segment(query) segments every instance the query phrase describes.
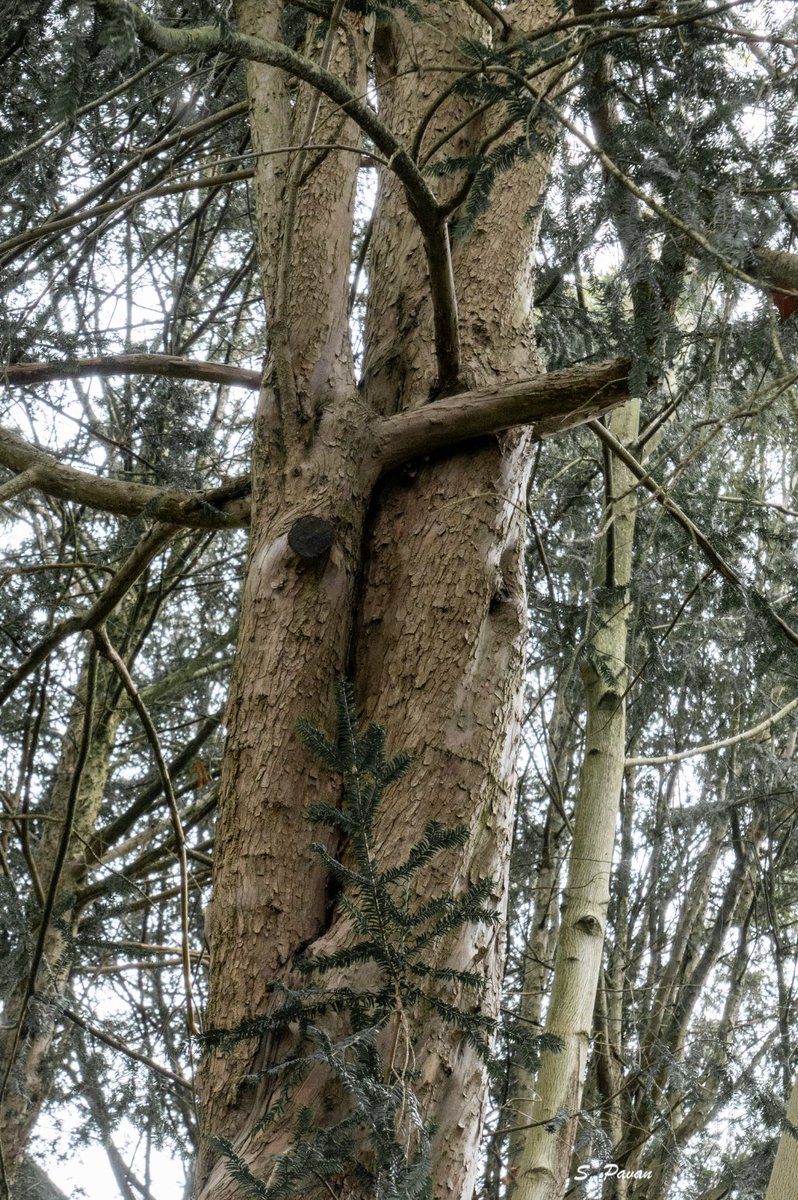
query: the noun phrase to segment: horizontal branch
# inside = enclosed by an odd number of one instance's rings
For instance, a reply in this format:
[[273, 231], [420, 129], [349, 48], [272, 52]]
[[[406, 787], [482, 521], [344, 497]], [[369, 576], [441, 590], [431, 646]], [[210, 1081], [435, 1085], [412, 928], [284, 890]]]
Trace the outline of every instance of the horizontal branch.
[[471, 391], [440, 399], [419, 409], [413, 409], [379, 421], [374, 429], [374, 453], [381, 471], [389, 470], [417, 457], [452, 448], [459, 444], [521, 425], [532, 425], [536, 438], [552, 436], [592, 419], [628, 399], [629, 360], [619, 359], [608, 363], [570, 368], [537, 376], [529, 380], [488, 389]]
[[[620, 359], [608, 363], [565, 369], [518, 383], [445, 397], [425, 406], [377, 421], [371, 433], [372, 463], [377, 475], [418, 457], [454, 448], [463, 443], [519, 425], [533, 425], [535, 438], [551, 437], [597, 416], [628, 398], [628, 360]], [[153, 520], [183, 527], [206, 528], [240, 527], [249, 523], [249, 478], [243, 475], [220, 487], [204, 491], [177, 491], [142, 483], [99, 476], [59, 462], [52, 454], [28, 443], [21, 436], [0, 426], [0, 464], [17, 473], [18, 478], [3, 485], [1, 494], [10, 496], [32, 487], [52, 496], [121, 516], [135, 517], [145, 512]], [[49, 379], [96, 374], [152, 373], [257, 387], [259, 372], [161, 355], [122, 355], [103, 359], [87, 359], [65, 364], [16, 364], [6, 369], [7, 379], [31, 384]]]
[[0, 365], [0, 381], [13, 386], [33, 386], [41, 383], [65, 379], [138, 375], [152, 375], [170, 378], [189, 379], [221, 385], [238, 386], [251, 390], [258, 390], [262, 372], [220, 363], [198, 361], [183, 357], [162, 354], [131, 353], [77, 359], [58, 362], [35, 362]]
[[249, 481], [245, 476], [220, 487], [201, 492], [171, 490], [137, 482], [103, 477], [61, 463], [50, 453], [31, 445], [16, 433], [0, 426], [0, 465], [18, 473], [26, 472], [26, 486], [34, 487], [52, 496], [118, 515], [134, 517], [144, 512], [153, 520], [181, 526], [201, 528], [227, 528], [247, 525], [249, 518]]

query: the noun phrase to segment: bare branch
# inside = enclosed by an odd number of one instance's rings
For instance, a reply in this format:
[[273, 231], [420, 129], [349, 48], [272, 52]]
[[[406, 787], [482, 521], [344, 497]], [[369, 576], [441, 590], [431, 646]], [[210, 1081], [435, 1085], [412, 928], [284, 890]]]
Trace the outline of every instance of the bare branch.
[[443, 390], [455, 387], [459, 378], [461, 362], [457, 303], [451, 255], [448, 224], [444, 216], [439, 216], [435, 222], [419, 222], [425, 245], [429, 277], [437, 371], [437, 389]]
[[409, 209], [422, 231], [429, 270], [439, 388], [453, 387], [459, 373], [459, 338], [457, 330], [457, 312], [447, 227], [443, 211], [413, 157], [399, 140], [382, 122], [369, 104], [358, 97], [342, 79], [279, 42], [209, 26], [178, 29], [159, 24], [128, 0], [96, 0], [98, 10], [110, 16], [122, 16], [132, 23], [141, 41], [158, 51], [178, 55], [224, 53], [275, 67], [309, 84], [334, 102], [363, 130], [386, 159], [390, 168], [403, 185]]
[[694, 757], [730, 747], [744, 741], [751, 740], [769, 732], [772, 727], [798, 708], [798, 696], [790, 701], [780, 709], [755, 725], [734, 735], [713, 742], [665, 755], [629, 758], [625, 762], [625, 767], [652, 765], [662, 765], [682, 761]]
[[435, 218], [438, 211], [437, 202], [417, 166], [401, 143], [379, 119], [371, 107], [352, 92], [343, 80], [281, 43], [211, 26], [178, 29], [163, 25], [152, 19], [128, 0], [97, 0], [97, 8], [110, 17], [121, 16], [132, 22], [141, 41], [152, 48], [175, 55], [210, 54], [224, 52], [240, 58], [276, 67], [316, 88], [336, 103], [358, 124], [390, 162], [391, 168], [404, 185], [414, 214], [421, 220]]
[[628, 468], [639, 481], [654, 497], [661, 506], [674, 517], [700, 549], [706, 560], [721, 577], [747, 595], [755, 598], [793, 645], [798, 645], [798, 632], [783, 619], [757, 589], [749, 585], [733, 566], [726, 561], [703, 532], [629, 451], [598, 420], [591, 420], [587, 423], [593, 431]]
[[182, 962], [186, 1007], [186, 1021], [189, 1034], [197, 1035], [200, 1031], [196, 1024], [191, 975], [188, 866], [186, 852], [186, 842], [177, 801], [168, 767], [164, 758], [156, 728], [125, 663], [111, 643], [104, 625], [100, 625], [94, 632], [95, 642], [99, 651], [109, 662], [118, 675], [132, 704], [139, 716], [152, 752], [171, 815], [180, 873], [180, 901]]
[[88, 1022], [72, 1008], [59, 1001], [56, 1006], [62, 1014], [92, 1037], [100, 1041], [129, 1058], [145, 1066], [150, 1070], [178, 1086], [189, 1091], [193, 1090], [192, 1084], [188, 1081], [155, 1061], [150, 1057], [140, 1052], [134, 1050], [121, 1040], [109, 1033]]
[[0, 688], [0, 706], [4, 703], [20, 684], [34, 672], [37, 668], [58, 646], [75, 633], [99, 627], [113, 611], [148, 565], [179, 531], [171, 525], [156, 525], [144, 536], [109, 582], [97, 600], [85, 613], [74, 615], [56, 624], [49, 634], [38, 643], [25, 660], [8, 678]]
[[0, 504], [4, 504], [9, 500], [27, 490], [37, 487], [39, 483], [44, 477], [40, 467], [36, 465], [32, 465], [0, 486]]
[[562, 370], [494, 389], [466, 392], [438, 400], [422, 408], [410, 410], [379, 421], [374, 429], [374, 454], [383, 472], [417, 457], [452, 448], [461, 443], [521, 425], [533, 425], [535, 436], [541, 438], [551, 436], [589, 420], [628, 399], [628, 359], [619, 359], [608, 363]]
[[8, 255], [12, 251], [21, 249], [45, 237], [67, 231], [84, 222], [128, 209], [133, 205], [149, 199], [164, 197], [201, 189], [221, 187], [231, 183], [252, 179], [254, 171], [251, 167], [240, 170], [224, 173], [199, 176], [169, 184], [157, 185], [137, 191], [122, 194], [119, 198], [102, 203], [92, 208], [25, 230], [0, 244], [4, 265], [11, 261]]
[[84, 358], [57, 362], [31, 362], [0, 365], [0, 381], [13, 386], [33, 386], [46, 382], [65, 379], [138, 375], [151, 375], [169, 378], [190, 379], [225, 386], [239, 386], [254, 391], [260, 387], [261, 371], [220, 363], [198, 361], [174, 355], [141, 353], [133, 353]]
[[512, 26], [503, 13], [484, 0], [466, 0], [467, 4], [490, 26], [494, 34], [502, 40], [506, 40], [512, 34]]
[[165, 489], [152, 485], [103, 477], [62, 464], [51, 454], [30, 444], [17, 434], [0, 426], [0, 464], [18, 473], [38, 468], [38, 476], [33, 484], [29, 474], [24, 487], [33, 486], [54, 497], [86, 505], [94, 509], [125, 516], [140, 516], [145, 509], [153, 519], [180, 526], [200, 528], [231, 528], [249, 524], [249, 477], [240, 477], [220, 487], [203, 492], [194, 492]]
[[[161, 777], [157, 775], [153, 781], [146, 781], [142, 792], [128, 808], [95, 832], [88, 846], [89, 853], [104, 864], [119, 855], [120, 847], [116, 844], [130, 829], [139, 817], [145, 813], [161, 793], [162, 785]], [[203, 721], [194, 737], [185, 743], [168, 767], [169, 777], [174, 779], [192, 762], [203, 745], [220, 724], [222, 716], [221, 712], [208, 717]], [[215, 804], [215, 799], [200, 803], [197, 810], [202, 816], [207, 811], [211, 811]], [[185, 829], [197, 818], [183, 814], [182, 819]], [[108, 852], [115, 847], [113, 855]]]

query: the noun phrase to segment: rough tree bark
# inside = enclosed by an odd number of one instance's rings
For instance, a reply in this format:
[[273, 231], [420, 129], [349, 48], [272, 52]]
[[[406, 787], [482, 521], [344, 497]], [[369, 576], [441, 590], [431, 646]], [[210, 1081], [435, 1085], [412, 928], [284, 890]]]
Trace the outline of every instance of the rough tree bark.
[[[529, 434], [511, 433], [479, 440], [376, 482], [365, 469], [362, 432], [370, 420], [427, 405], [442, 374], [439, 329], [446, 322], [433, 301], [427, 274], [438, 269], [398, 179], [382, 174], [372, 243], [364, 377], [359, 390], [352, 385], [345, 294], [355, 156], [332, 152], [289, 202], [285, 193], [298, 171], [274, 154], [261, 160], [257, 196], [267, 307], [281, 315], [296, 303], [297, 319], [278, 327], [256, 430], [251, 548], [237, 662], [228, 713], [229, 737], [221, 795], [211, 920], [210, 1025], [229, 1027], [267, 1010], [266, 983], [290, 976], [296, 954], [335, 944], [342, 930], [327, 912], [324, 877], [307, 859], [303, 807], [330, 785], [307, 760], [294, 735], [297, 719], [329, 709], [333, 679], [343, 669], [353, 675], [364, 715], [385, 724], [395, 745], [415, 750], [417, 762], [383, 817], [379, 851], [395, 862], [429, 819], [468, 824], [472, 836], [446, 882], [492, 876], [501, 907], [509, 846], [526, 614], [522, 570]], [[458, 245], [451, 259], [458, 304], [461, 360], [456, 388], [491, 389], [537, 372], [532, 325], [532, 258], [535, 230], [525, 217], [545, 186], [547, 161], [537, 157], [504, 181], [473, 235]], [[406, 145], [429, 110], [424, 147], [464, 121], [464, 101], [444, 95], [452, 75], [436, 68], [465, 69], [457, 39], [473, 33], [490, 38], [490, 29], [462, 3], [439, 3], [426, 8], [421, 26], [399, 16], [379, 22], [374, 43], [381, 121]], [[435, 1195], [471, 1196], [485, 1094], [483, 1067], [460, 1038], [432, 1025], [419, 1031], [416, 1048], [425, 1112], [436, 1120]], [[284, 1147], [284, 1127], [268, 1136], [252, 1132], [268, 1097], [241, 1087], [241, 1075], [266, 1061], [270, 1048], [240, 1043], [232, 1053], [212, 1052], [201, 1075], [206, 1136], [224, 1133], [256, 1174], [264, 1174], [270, 1153]], [[251, 64], [249, 72], [254, 142], [286, 145], [308, 131], [300, 105], [291, 131], [284, 78], [274, 68]], [[501, 936], [470, 928], [446, 952], [449, 965], [483, 972], [488, 1010], [495, 1004], [501, 969]], [[293, 522], [311, 513], [332, 523], [336, 537], [328, 558], [307, 562], [294, 556], [286, 539]], [[223, 1164], [204, 1156], [198, 1194], [218, 1200], [234, 1192]], [[335, 50], [353, 77], [361, 69], [362, 31], [347, 25]], [[238, 10], [242, 27], [266, 37], [278, 15], [245, 0]], [[474, 153], [488, 129], [478, 117], [459, 130], [447, 150]], [[556, 17], [556, 5], [527, 3], [517, 14], [527, 29]], [[287, 256], [284, 218], [294, 205], [296, 215]], [[348, 125], [335, 141], [354, 144], [357, 132]], [[460, 181], [443, 181], [442, 198]], [[342, 1194], [360, 1194], [350, 1182]]]
[[[354, 679], [363, 716], [386, 724], [393, 744], [416, 751], [416, 768], [394, 792], [379, 829], [377, 851], [387, 859], [402, 858], [428, 820], [467, 824], [471, 839], [431, 883], [456, 888], [486, 875], [496, 881], [496, 907], [504, 906], [526, 621], [523, 575], [524, 510], [530, 441], [627, 399], [623, 363], [543, 378], [535, 353], [532, 307], [536, 227], [528, 218], [545, 190], [549, 158], [543, 149], [503, 176], [476, 228], [452, 249], [448, 233], [463, 175], [425, 176], [423, 166], [443, 152], [469, 160], [501, 137], [501, 116], [470, 107], [450, 83], [476, 64], [462, 49], [463, 39], [533, 35], [563, 15], [560, 0], [522, 0], [497, 12], [480, 0], [435, 0], [415, 23], [397, 6], [373, 22], [333, 4], [329, 22], [309, 21], [301, 53], [283, 42], [282, 0], [237, 0], [235, 27], [161, 25], [126, 0], [95, 0], [101, 20], [110, 14], [158, 52], [189, 56], [223, 53], [245, 59], [255, 160], [256, 228], [269, 330], [268, 355], [254, 432], [251, 503], [246, 479], [204, 494], [163, 491], [66, 467], [10, 431], [0, 430], [0, 463], [14, 472], [0, 500], [33, 488], [123, 515], [145, 514], [180, 525], [251, 524], [251, 542], [231, 694], [215, 853], [214, 893], [206, 922], [211, 959], [208, 1025], [227, 1028], [268, 1012], [272, 981], [294, 981], [297, 957], [342, 944], [349, 931], [330, 906], [325, 874], [308, 853], [304, 811], [313, 799], [335, 799], [336, 786], [309, 761], [294, 732], [299, 718], [331, 719], [334, 680], [343, 671]], [[609, 865], [622, 767], [625, 619], [633, 515], [632, 476], [618, 464], [613, 474], [613, 573], [594, 620], [594, 653], [609, 669], [588, 673], [591, 716], [582, 800], [582, 832], [574, 850], [550, 1027], [565, 1036], [569, 1050], [541, 1079], [541, 1103], [549, 1114], [578, 1109], [581, 1072], [600, 963]], [[249, 1086], [244, 1076], [269, 1063], [278, 1048], [256, 1040], [206, 1055], [200, 1075], [204, 1143], [196, 1180], [200, 1200], [226, 1200], [238, 1187], [213, 1155], [212, 1137], [223, 1134], [257, 1175], [285, 1145], [291, 1122], [259, 1127], [270, 1098], [267, 1085]], [[484, 1068], [460, 1036], [430, 1021], [415, 1032], [423, 1115], [436, 1123], [435, 1195], [471, 1200], [485, 1093]], [[371, 246], [363, 376], [356, 384], [347, 305], [357, 180], [364, 150], [377, 155], [382, 172]], [[486, 1012], [496, 1008], [503, 939], [498, 931], [469, 927], [441, 948], [439, 962], [484, 975]], [[121, 357], [114, 363], [83, 360], [58, 376], [131, 370], [202, 379], [219, 378], [215, 365]], [[558, 1149], [543, 1193], [518, 1181], [524, 1196], [561, 1191], [568, 1165], [563, 1140], [545, 1135]], [[297, 550], [297, 526], [314, 517], [330, 535], [318, 554]], [[755, 262], [787, 296], [795, 281], [782, 264], [755, 250]], [[62, 625], [41, 658], [69, 634], [92, 626], [92, 611]], [[17, 378], [54, 378], [52, 364], [18, 364]], [[361, 1198], [363, 1186], [343, 1179], [337, 1195]], [[527, 1177], [542, 1176], [532, 1139]], [[86, 798], [87, 813], [100, 802], [101, 779]], [[579, 0], [572, 16], [596, 12], [595, 3]], [[373, 78], [380, 103], [367, 102]]]
[[[535, 223], [527, 218], [546, 188], [548, 150], [529, 157], [504, 178], [472, 233], [451, 250], [448, 225], [462, 177], [442, 178], [433, 194], [418, 164], [441, 152], [474, 155], [501, 135], [500, 116], [472, 112], [449, 84], [474, 64], [462, 51], [463, 37], [489, 39], [505, 26], [462, 0], [425, 5], [421, 24], [398, 12], [372, 23], [335, 5], [330, 22], [308, 30], [303, 56], [281, 43], [281, 0], [238, 0], [236, 31], [160, 25], [126, 0], [96, 0], [100, 16], [122, 17], [151, 48], [185, 56], [222, 50], [245, 58], [254, 150], [258, 246], [269, 330], [268, 354], [254, 430], [250, 505], [247, 480], [202, 495], [145, 488], [64, 466], [13, 432], [0, 430], [0, 462], [15, 473], [2, 498], [33, 488], [109, 511], [186, 525], [251, 524], [251, 540], [231, 692], [207, 932], [211, 958], [208, 1026], [229, 1027], [269, 1011], [271, 981], [294, 979], [297, 956], [341, 941], [347, 931], [330, 910], [326, 877], [309, 855], [304, 810], [314, 798], [335, 799], [335, 784], [318, 771], [296, 739], [298, 719], [331, 717], [335, 676], [351, 675], [364, 716], [386, 724], [393, 744], [416, 751], [417, 763], [383, 815], [378, 850], [387, 858], [403, 856], [428, 820], [467, 825], [472, 837], [431, 885], [457, 888], [484, 876], [496, 880], [496, 908], [504, 907], [526, 624], [523, 567], [525, 498], [530, 442], [607, 410], [628, 397], [626, 362], [581, 367], [544, 378], [535, 354], [532, 314]], [[434, 1160], [436, 1195], [471, 1197], [486, 1090], [484, 1068], [463, 1039], [431, 1022], [416, 1032], [423, 1114], [437, 1124]], [[211, 1150], [214, 1134], [230, 1138], [256, 1175], [286, 1143], [286, 1122], [268, 1134], [257, 1127], [269, 1101], [267, 1086], [249, 1087], [243, 1076], [268, 1063], [276, 1047], [254, 1041], [205, 1056], [200, 1076], [204, 1136], [196, 1187], [201, 1200], [223, 1200], [238, 1188]], [[365, 130], [384, 159], [372, 243], [363, 379], [355, 381], [347, 304], [356, 190]], [[483, 974], [485, 1011], [495, 1009], [501, 972], [501, 933], [471, 926], [440, 949], [441, 963]], [[64, 622], [5, 684], [11, 690], [69, 635], [104, 621], [110, 601]], [[527, 0], [505, 14], [526, 34], [558, 20], [557, 0]], [[312, 516], [331, 534], [324, 553], [297, 552], [297, 523]], [[365, 102], [371, 60], [379, 94], [379, 117]], [[206, 368], [170, 360], [163, 372], [207, 376]], [[344, 1179], [339, 1194], [360, 1197], [363, 1186]], [[119, 370], [149, 368], [123, 360]], [[86, 811], [100, 801], [101, 780]]]

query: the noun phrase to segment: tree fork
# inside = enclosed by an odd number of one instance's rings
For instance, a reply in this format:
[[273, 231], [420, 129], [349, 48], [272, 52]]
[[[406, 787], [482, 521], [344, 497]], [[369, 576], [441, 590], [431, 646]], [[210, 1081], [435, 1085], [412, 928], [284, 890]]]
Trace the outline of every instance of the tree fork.
[[[534, 438], [552, 437], [593, 419], [628, 399], [628, 359], [617, 359], [610, 362], [565, 369], [510, 383], [461, 392], [387, 418], [372, 418], [360, 411], [356, 432], [367, 480], [373, 485], [381, 474], [428, 455], [457, 451], [463, 444], [519, 426], [531, 425]], [[143, 483], [99, 476], [60, 462], [53, 454], [31, 444], [10, 429], [0, 427], [0, 464], [18, 474], [0, 488], [0, 500], [30, 489], [117, 515], [136, 517], [146, 511], [153, 519], [192, 528], [233, 528], [250, 524], [250, 476], [241, 476], [206, 491], [177, 491]], [[13, 364], [5, 369], [19, 383], [96, 374], [115, 375], [117, 359], [83, 360], [75, 371], [72, 364]], [[135, 358], [139, 366], [123, 361], [118, 373], [148, 373], [210, 381], [213, 371], [198, 373], [195, 368], [217, 368], [217, 364], [188, 364], [190, 360], [169, 358], [162, 372], [157, 361], [141, 365], [139, 359], [155, 359], [160, 356], [119, 356]]]

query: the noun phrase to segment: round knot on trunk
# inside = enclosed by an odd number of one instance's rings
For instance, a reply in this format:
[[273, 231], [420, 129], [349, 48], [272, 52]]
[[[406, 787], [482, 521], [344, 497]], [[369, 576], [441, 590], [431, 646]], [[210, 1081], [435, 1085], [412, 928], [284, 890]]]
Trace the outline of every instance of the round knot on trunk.
[[304, 559], [317, 559], [329, 553], [334, 540], [334, 527], [329, 521], [315, 516], [305, 516], [296, 521], [289, 530], [288, 537], [288, 544], [295, 554]]

